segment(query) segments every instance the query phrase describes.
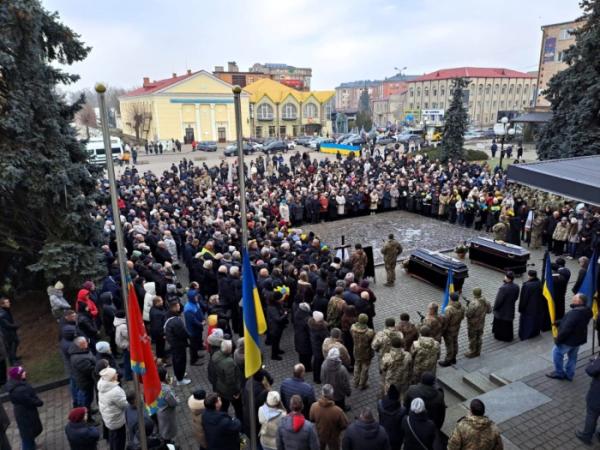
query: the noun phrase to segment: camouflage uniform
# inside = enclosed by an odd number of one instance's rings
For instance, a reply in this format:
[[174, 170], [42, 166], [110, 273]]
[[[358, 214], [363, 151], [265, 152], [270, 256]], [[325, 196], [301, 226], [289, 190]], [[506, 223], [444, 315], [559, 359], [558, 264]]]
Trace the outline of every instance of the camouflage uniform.
[[446, 327], [443, 336], [446, 349], [446, 357], [444, 363], [447, 364], [451, 362], [456, 362], [456, 356], [458, 349], [458, 336], [460, 329], [461, 323], [464, 317], [465, 313], [464, 309], [459, 301], [450, 301], [445, 310]]
[[534, 218], [532, 223], [530, 247], [533, 249], [539, 249], [542, 245], [542, 239], [544, 224], [544, 218], [543, 214], [537, 214], [537, 212], [534, 212]]
[[504, 220], [503, 221], [496, 223], [492, 228], [493, 236], [494, 240], [499, 241], [503, 241], [503, 242], [507, 241], [508, 231], [509, 233], [509, 227], [508, 223]]
[[419, 336], [419, 332], [416, 326], [412, 323], [408, 321], [403, 321], [401, 320], [395, 328], [403, 334], [404, 342], [404, 348], [406, 351], [410, 351], [412, 344]]
[[373, 340], [371, 345], [373, 350], [379, 354], [379, 367], [381, 372], [381, 368], [383, 356], [390, 351], [392, 338], [395, 337], [403, 338], [402, 333], [396, 330], [395, 327], [386, 327], [384, 330], [377, 332]]
[[468, 330], [469, 348], [469, 352], [464, 355], [467, 357], [475, 357], [481, 355], [482, 339], [485, 323], [485, 318], [486, 314], [490, 314], [492, 310], [491, 304], [480, 294], [476, 295], [474, 291], [474, 298], [467, 307], [466, 314]]
[[440, 356], [441, 348], [440, 343], [431, 337], [421, 336], [412, 344], [411, 353], [413, 361], [413, 369], [412, 384], [420, 383], [422, 374], [427, 371], [436, 374], [437, 362]]
[[386, 285], [393, 285], [395, 282], [396, 275], [395, 271], [397, 258], [403, 251], [402, 247], [400, 243], [394, 239], [389, 239], [384, 245], [381, 250], [381, 252], [384, 257], [384, 264], [386, 272], [387, 280]]
[[341, 297], [336, 296], [332, 296], [329, 301], [327, 311], [326, 319], [331, 328], [341, 328], [341, 318], [343, 313], [343, 309], [346, 303]]
[[503, 444], [498, 427], [487, 416], [476, 416], [469, 414], [458, 421], [458, 423], [451, 436], [448, 442], [448, 450], [503, 450]]
[[438, 342], [441, 342], [442, 335], [444, 330], [444, 318], [437, 315], [433, 316], [427, 315], [421, 324], [421, 328], [427, 325], [431, 330], [432, 337]]
[[403, 398], [404, 394], [410, 385], [411, 377], [411, 367], [412, 359], [411, 355], [402, 348], [391, 348], [389, 352], [384, 355], [381, 362], [382, 374], [383, 384], [382, 382], [383, 394], [384, 396], [387, 392], [390, 386], [394, 384], [400, 393], [401, 398]]
[[[368, 319], [366, 315], [362, 314], [359, 317], [359, 322], [352, 325], [350, 330], [354, 345], [354, 355], [355, 361], [353, 382], [355, 387], [360, 387], [362, 390], [367, 388], [368, 375], [370, 364], [374, 354], [371, 344], [374, 338], [375, 332], [366, 325]], [[361, 316], [364, 316], [364, 323], [361, 319]]]

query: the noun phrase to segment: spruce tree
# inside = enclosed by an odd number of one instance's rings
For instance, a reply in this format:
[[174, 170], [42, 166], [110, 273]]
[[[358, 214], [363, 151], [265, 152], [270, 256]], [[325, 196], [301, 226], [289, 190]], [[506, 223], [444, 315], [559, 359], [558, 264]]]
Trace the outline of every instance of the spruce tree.
[[547, 90], [541, 93], [551, 102], [552, 119], [542, 127], [537, 144], [537, 152], [540, 160], [600, 154], [600, 0], [583, 0], [580, 4], [584, 12], [582, 19], [587, 22], [575, 31], [576, 43], [565, 52], [564, 60], [569, 66], [550, 79]]
[[464, 78], [455, 78], [452, 83], [452, 99], [450, 105], [444, 117], [445, 121], [441, 145], [441, 153], [443, 161], [453, 161], [464, 157], [464, 135], [467, 130], [468, 120], [467, 111], [464, 104], [464, 90], [468, 84], [468, 80]]
[[94, 245], [101, 241], [101, 228], [93, 216], [94, 203], [98, 195], [98, 172], [88, 167], [86, 149], [77, 139], [72, 123], [75, 114], [83, 103], [83, 98], [69, 105], [57, 91], [57, 87], [75, 82], [78, 76], [64, 72], [57, 65], [68, 65], [84, 59], [90, 50], [71, 29], [61, 23], [57, 13], [50, 13], [43, 8], [38, 0], [12, 0], [0, 3], [0, 103], [0, 271], [10, 279], [1, 280], [6, 291], [8, 283], [12, 288], [32, 288], [45, 282], [53, 282], [60, 278], [66, 285], [76, 286], [81, 280], [97, 275], [102, 268], [99, 249]]

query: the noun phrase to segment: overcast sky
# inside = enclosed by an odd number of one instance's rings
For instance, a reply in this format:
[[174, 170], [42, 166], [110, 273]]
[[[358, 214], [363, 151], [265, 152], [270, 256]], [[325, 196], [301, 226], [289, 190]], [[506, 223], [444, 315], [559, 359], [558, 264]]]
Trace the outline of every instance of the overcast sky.
[[70, 68], [82, 77], [77, 87], [92, 87], [97, 80], [121, 87], [140, 86], [144, 76], [156, 79], [169, 77], [172, 72], [182, 73], [187, 69], [213, 71], [215, 65], [226, 66], [227, 61], [236, 61], [242, 71], [256, 62], [284, 63], [313, 69], [312, 89], [332, 89], [341, 82], [363, 79], [377, 79], [393, 75], [396, 67], [407, 67], [406, 74], [420, 74], [438, 69], [461, 66], [505, 67], [523, 71], [536, 70], [540, 53], [541, 25], [572, 20], [582, 15], [577, 0], [313, 0], [118, 0], [41, 0], [49, 11], [58, 11], [63, 21], [81, 35], [84, 41], [93, 48], [87, 60]]

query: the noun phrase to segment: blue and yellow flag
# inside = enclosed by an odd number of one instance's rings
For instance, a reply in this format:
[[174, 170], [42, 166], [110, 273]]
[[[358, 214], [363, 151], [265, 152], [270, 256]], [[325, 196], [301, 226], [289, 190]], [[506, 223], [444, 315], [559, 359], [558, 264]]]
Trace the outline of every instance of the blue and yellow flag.
[[594, 320], [597, 320], [598, 316], [598, 304], [596, 280], [597, 280], [598, 254], [595, 251], [590, 259], [586, 274], [577, 294], [585, 294], [587, 297], [587, 306], [592, 309]]
[[453, 294], [454, 293], [453, 274], [452, 270], [448, 269], [448, 274], [444, 295], [441, 310], [442, 314], [444, 313], [447, 306], [449, 302], [451, 294]]
[[556, 319], [554, 296], [553, 280], [552, 273], [550, 256], [547, 252], [546, 256], [543, 289], [543, 295], [546, 300], [552, 328], [552, 335], [556, 338], [558, 333], [558, 329], [555, 323]]
[[247, 250], [243, 248], [242, 287], [242, 292], [243, 296], [242, 301], [243, 309], [244, 331], [245, 371], [245, 378], [250, 377], [260, 369], [262, 364], [259, 335], [264, 334], [267, 328], [264, 314], [255, 281]]

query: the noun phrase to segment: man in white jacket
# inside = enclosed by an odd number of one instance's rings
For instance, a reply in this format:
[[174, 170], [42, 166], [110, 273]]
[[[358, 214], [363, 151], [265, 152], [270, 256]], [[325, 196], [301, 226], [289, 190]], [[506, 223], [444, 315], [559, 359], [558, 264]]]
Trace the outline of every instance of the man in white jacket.
[[128, 406], [125, 391], [119, 386], [117, 373], [115, 369], [108, 367], [100, 372], [100, 379], [98, 382], [98, 398], [99, 410], [104, 424], [109, 431], [109, 442], [110, 450], [125, 450], [126, 442], [126, 425], [125, 412]]

